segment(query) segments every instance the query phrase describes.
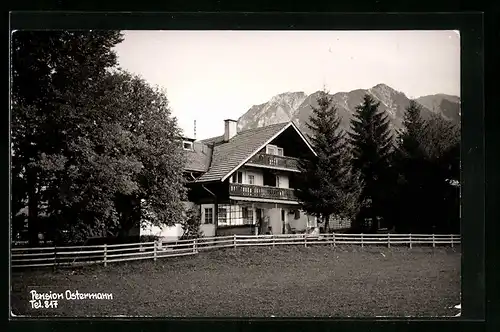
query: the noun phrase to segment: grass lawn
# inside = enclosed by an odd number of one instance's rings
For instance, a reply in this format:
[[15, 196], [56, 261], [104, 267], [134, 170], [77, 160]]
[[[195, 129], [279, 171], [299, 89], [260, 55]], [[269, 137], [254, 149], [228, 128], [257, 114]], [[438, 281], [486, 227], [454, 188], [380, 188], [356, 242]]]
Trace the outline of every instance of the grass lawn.
[[[126, 263], [113, 263], [107, 266], [92, 266], [73, 269], [63, 269], [13, 270], [11, 276], [11, 301], [12, 311], [15, 315], [80, 317], [89, 316], [151, 316], [158, 317], [187, 316], [210, 317], [216, 316], [251, 317], [302, 317], [411, 316], [453, 316], [459, 312], [451, 307], [460, 303], [460, 248], [425, 248], [341, 247], [333, 248], [328, 246], [300, 247], [260, 247], [217, 250], [193, 256], [161, 259], [155, 263], [151, 260]], [[30, 289], [40, 292], [63, 292], [67, 289], [93, 293], [100, 292], [113, 293], [113, 300], [83, 300], [77, 301], [59, 300], [57, 309], [29, 309]]]

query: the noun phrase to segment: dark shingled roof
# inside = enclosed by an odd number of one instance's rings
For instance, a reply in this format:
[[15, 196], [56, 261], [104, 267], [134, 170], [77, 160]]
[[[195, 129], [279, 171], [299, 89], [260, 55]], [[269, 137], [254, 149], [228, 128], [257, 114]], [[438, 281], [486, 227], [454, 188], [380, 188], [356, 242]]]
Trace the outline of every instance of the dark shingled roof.
[[186, 162], [185, 168], [184, 166], [185, 171], [201, 172], [205, 172], [209, 169], [212, 153], [212, 148], [209, 146], [201, 142], [193, 141], [193, 147], [194, 151], [189, 151], [185, 150]]
[[[232, 170], [253, 153], [257, 152], [257, 150], [276, 134], [290, 123], [286, 122], [253, 129], [246, 130], [238, 133], [226, 143], [216, 145], [213, 149], [213, 154], [211, 164], [207, 172], [200, 177], [197, 182], [219, 181]], [[202, 141], [204, 144], [207, 141], [214, 143], [224, 137], [220, 136]]]
[[216, 145], [223, 142], [224, 140], [224, 135], [220, 135], [222, 136], [218, 136], [206, 139], [205, 140], [201, 140], [200, 142], [208, 145], [216, 144]]

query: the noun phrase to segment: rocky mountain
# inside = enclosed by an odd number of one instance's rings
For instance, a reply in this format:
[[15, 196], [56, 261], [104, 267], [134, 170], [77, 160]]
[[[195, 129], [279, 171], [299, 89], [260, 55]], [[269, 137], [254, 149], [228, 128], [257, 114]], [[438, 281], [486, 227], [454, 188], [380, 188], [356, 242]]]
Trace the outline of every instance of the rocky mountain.
[[456, 123], [460, 123], [461, 112], [460, 111], [460, 98], [456, 96], [449, 95], [443, 94], [436, 94], [434, 95], [423, 96], [416, 99], [416, 101], [430, 110], [434, 113], [438, 113], [442, 115], [447, 119]]
[[255, 128], [279, 123], [286, 122], [295, 117], [297, 111], [307, 97], [307, 95], [303, 92], [286, 92], [272, 97], [271, 100], [263, 104], [252, 106], [238, 121], [238, 130], [242, 130]]
[[[279, 94], [266, 103], [254, 106], [238, 119], [238, 130], [244, 130], [282, 122], [294, 121], [303, 132], [309, 133], [306, 123], [312, 113], [311, 106], [317, 106], [316, 97], [320, 92], [318, 91], [310, 95], [300, 92], [292, 92]], [[351, 117], [356, 106], [360, 104], [365, 94], [369, 94], [380, 102], [379, 109], [384, 111], [389, 116], [391, 127], [397, 129], [402, 127], [405, 109], [408, 105], [410, 100], [405, 94], [384, 84], [379, 84], [369, 89], [359, 89], [348, 92], [339, 92], [332, 95], [337, 107], [342, 127], [349, 130]], [[434, 113], [440, 114], [445, 118], [456, 123], [460, 123], [460, 97], [441, 94], [419, 97], [417, 101], [422, 105], [422, 117], [427, 118]]]

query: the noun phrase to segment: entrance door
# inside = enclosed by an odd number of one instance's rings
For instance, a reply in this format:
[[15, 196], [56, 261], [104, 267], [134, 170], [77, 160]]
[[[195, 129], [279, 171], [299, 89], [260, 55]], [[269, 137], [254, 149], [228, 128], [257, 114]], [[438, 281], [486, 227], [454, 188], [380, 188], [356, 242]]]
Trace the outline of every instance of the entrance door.
[[261, 208], [255, 208], [256, 218], [257, 225], [259, 225], [258, 227], [257, 234], [262, 234], [263, 232], [263, 226], [264, 228], [263, 222], [264, 224], [263, 216], [263, 212]]

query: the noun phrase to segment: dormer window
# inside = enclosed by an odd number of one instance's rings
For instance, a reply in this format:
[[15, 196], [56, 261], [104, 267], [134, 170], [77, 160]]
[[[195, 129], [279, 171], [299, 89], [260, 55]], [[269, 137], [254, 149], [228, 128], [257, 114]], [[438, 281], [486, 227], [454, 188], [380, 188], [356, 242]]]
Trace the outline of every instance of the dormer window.
[[183, 148], [184, 150], [193, 151], [193, 142], [187, 141], [183, 141]]
[[266, 149], [266, 153], [268, 154], [281, 156], [285, 155], [283, 153], [283, 148], [278, 147], [275, 145], [267, 145]]

